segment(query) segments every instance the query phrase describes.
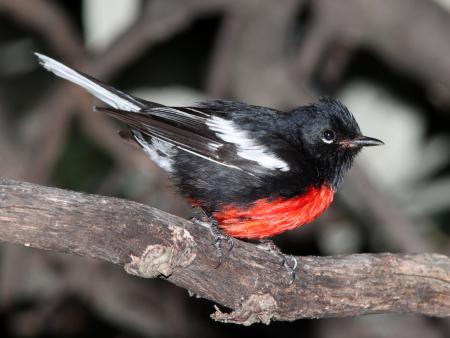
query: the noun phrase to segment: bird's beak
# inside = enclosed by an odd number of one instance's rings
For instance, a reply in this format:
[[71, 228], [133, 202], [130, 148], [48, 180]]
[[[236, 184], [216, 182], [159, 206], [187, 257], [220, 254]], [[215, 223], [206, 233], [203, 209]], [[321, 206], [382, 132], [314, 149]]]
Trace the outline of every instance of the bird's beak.
[[350, 140], [344, 140], [340, 142], [340, 145], [344, 147], [353, 148], [371, 146], [375, 146], [382, 145], [385, 143], [384, 142], [378, 139], [370, 137], [364, 136], [359, 136], [355, 138]]

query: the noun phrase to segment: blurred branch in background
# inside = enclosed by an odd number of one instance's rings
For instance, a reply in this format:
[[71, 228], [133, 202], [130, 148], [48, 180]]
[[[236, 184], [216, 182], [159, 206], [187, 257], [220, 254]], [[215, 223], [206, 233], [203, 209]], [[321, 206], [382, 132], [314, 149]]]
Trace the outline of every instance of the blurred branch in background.
[[329, 257], [297, 257], [299, 264], [296, 279], [291, 285], [289, 276], [278, 257], [257, 245], [236, 240], [235, 244], [223, 264], [217, 268], [215, 250], [208, 236], [209, 230], [153, 208], [128, 201], [67, 191], [8, 180], [0, 180], [0, 192], [2, 207], [2, 215], [0, 219], [0, 240], [53, 251], [92, 257], [123, 266], [128, 273], [147, 278], [163, 276], [169, 281], [187, 290], [194, 295], [214, 301], [233, 310], [231, 313], [223, 313], [217, 308], [212, 317], [217, 320], [230, 323], [249, 325], [260, 322], [268, 324], [272, 320], [291, 320], [306, 318], [355, 316], [374, 313], [420, 313], [442, 317], [450, 316], [450, 258], [440, 255], [414, 255], [372, 254]]

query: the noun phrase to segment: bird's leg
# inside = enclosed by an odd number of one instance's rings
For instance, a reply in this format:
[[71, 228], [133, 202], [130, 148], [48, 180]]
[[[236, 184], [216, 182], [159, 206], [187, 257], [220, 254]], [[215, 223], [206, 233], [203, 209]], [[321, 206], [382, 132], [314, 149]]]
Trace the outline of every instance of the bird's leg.
[[[290, 277], [289, 285], [293, 283], [295, 279], [295, 271], [298, 265], [297, 259], [293, 256], [284, 254], [279, 248], [272, 240], [266, 239], [259, 239], [259, 246], [265, 250], [280, 258], [280, 262], [287, 271]], [[290, 264], [287, 262], [290, 261]]]
[[198, 208], [199, 212], [200, 210], [201, 216], [199, 217], [195, 216], [190, 218], [190, 221], [194, 223], [195, 224], [208, 228], [210, 228], [211, 227], [209, 221], [210, 223], [210, 217], [207, 213], [206, 211], [201, 208]]
[[218, 260], [217, 268], [222, 264], [223, 260], [222, 241], [227, 241], [229, 248], [228, 252], [233, 248], [234, 244], [233, 238], [225, 235], [221, 232], [218, 226], [218, 223], [213, 217], [209, 216], [204, 212], [204, 215], [209, 222], [205, 222], [196, 218], [193, 218], [192, 221], [197, 224], [208, 227], [213, 238], [213, 244], [216, 248]]
[[234, 245], [234, 241], [233, 238], [225, 235], [221, 232], [218, 226], [218, 222], [214, 219], [211, 217], [209, 218], [210, 224], [210, 231], [214, 241], [213, 245], [216, 247], [218, 259], [218, 263], [216, 267], [216, 268], [220, 266], [222, 263], [223, 259], [222, 244], [222, 240], [227, 241], [229, 247], [228, 251], [231, 251]]

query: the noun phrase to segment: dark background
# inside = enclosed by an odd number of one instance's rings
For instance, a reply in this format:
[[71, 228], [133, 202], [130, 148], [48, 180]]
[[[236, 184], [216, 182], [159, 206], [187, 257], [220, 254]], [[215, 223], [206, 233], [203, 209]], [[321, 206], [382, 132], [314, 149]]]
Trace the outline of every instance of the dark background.
[[[193, 213], [188, 205], [175, 195], [163, 173], [140, 152], [123, 143], [115, 133], [120, 126], [91, 110], [95, 100], [85, 93], [39, 68], [32, 52], [37, 51], [49, 55], [122, 89], [154, 101], [176, 105], [211, 98], [227, 98], [284, 109], [307, 103], [324, 94], [340, 98], [354, 114], [365, 134], [385, 140], [385, 147], [366, 149], [346, 179], [332, 207], [317, 221], [274, 239], [284, 252], [302, 255], [331, 255], [358, 252], [430, 252], [449, 253], [450, 179], [450, 0], [345, 0], [258, 0], [223, 0], [87, 1], [0, 0], [0, 176], [58, 187], [131, 199], [186, 217]], [[0, 247], [0, 336], [5, 337], [82, 337], [102, 334], [112, 337], [220, 337], [235, 335], [254, 337], [449, 337], [450, 322], [413, 315], [380, 315], [357, 318], [309, 320], [244, 327], [215, 323], [209, 317], [214, 305], [207, 301], [189, 297], [188, 293], [162, 280], [144, 280], [127, 275], [118, 267], [84, 258], [53, 254], [3, 243]]]

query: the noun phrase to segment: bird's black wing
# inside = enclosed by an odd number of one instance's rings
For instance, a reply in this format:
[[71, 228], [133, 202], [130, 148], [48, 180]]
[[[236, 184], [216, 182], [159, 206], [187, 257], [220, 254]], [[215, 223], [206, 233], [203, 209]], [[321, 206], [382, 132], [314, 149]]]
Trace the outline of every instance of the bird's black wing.
[[[228, 118], [226, 111], [218, 111], [210, 110], [204, 107], [164, 107], [151, 108], [141, 112], [133, 112], [109, 108], [95, 108], [98, 110], [103, 111], [126, 124], [135, 132], [136, 140], [145, 150], [145, 146], [156, 147], [151, 140], [146, 140], [146, 136], [165, 142], [180, 150], [229, 168], [243, 171], [251, 175], [269, 174], [280, 170], [284, 171], [288, 170], [287, 164], [273, 154], [265, 147], [250, 137], [248, 133]], [[147, 149], [151, 153], [155, 149]]]

